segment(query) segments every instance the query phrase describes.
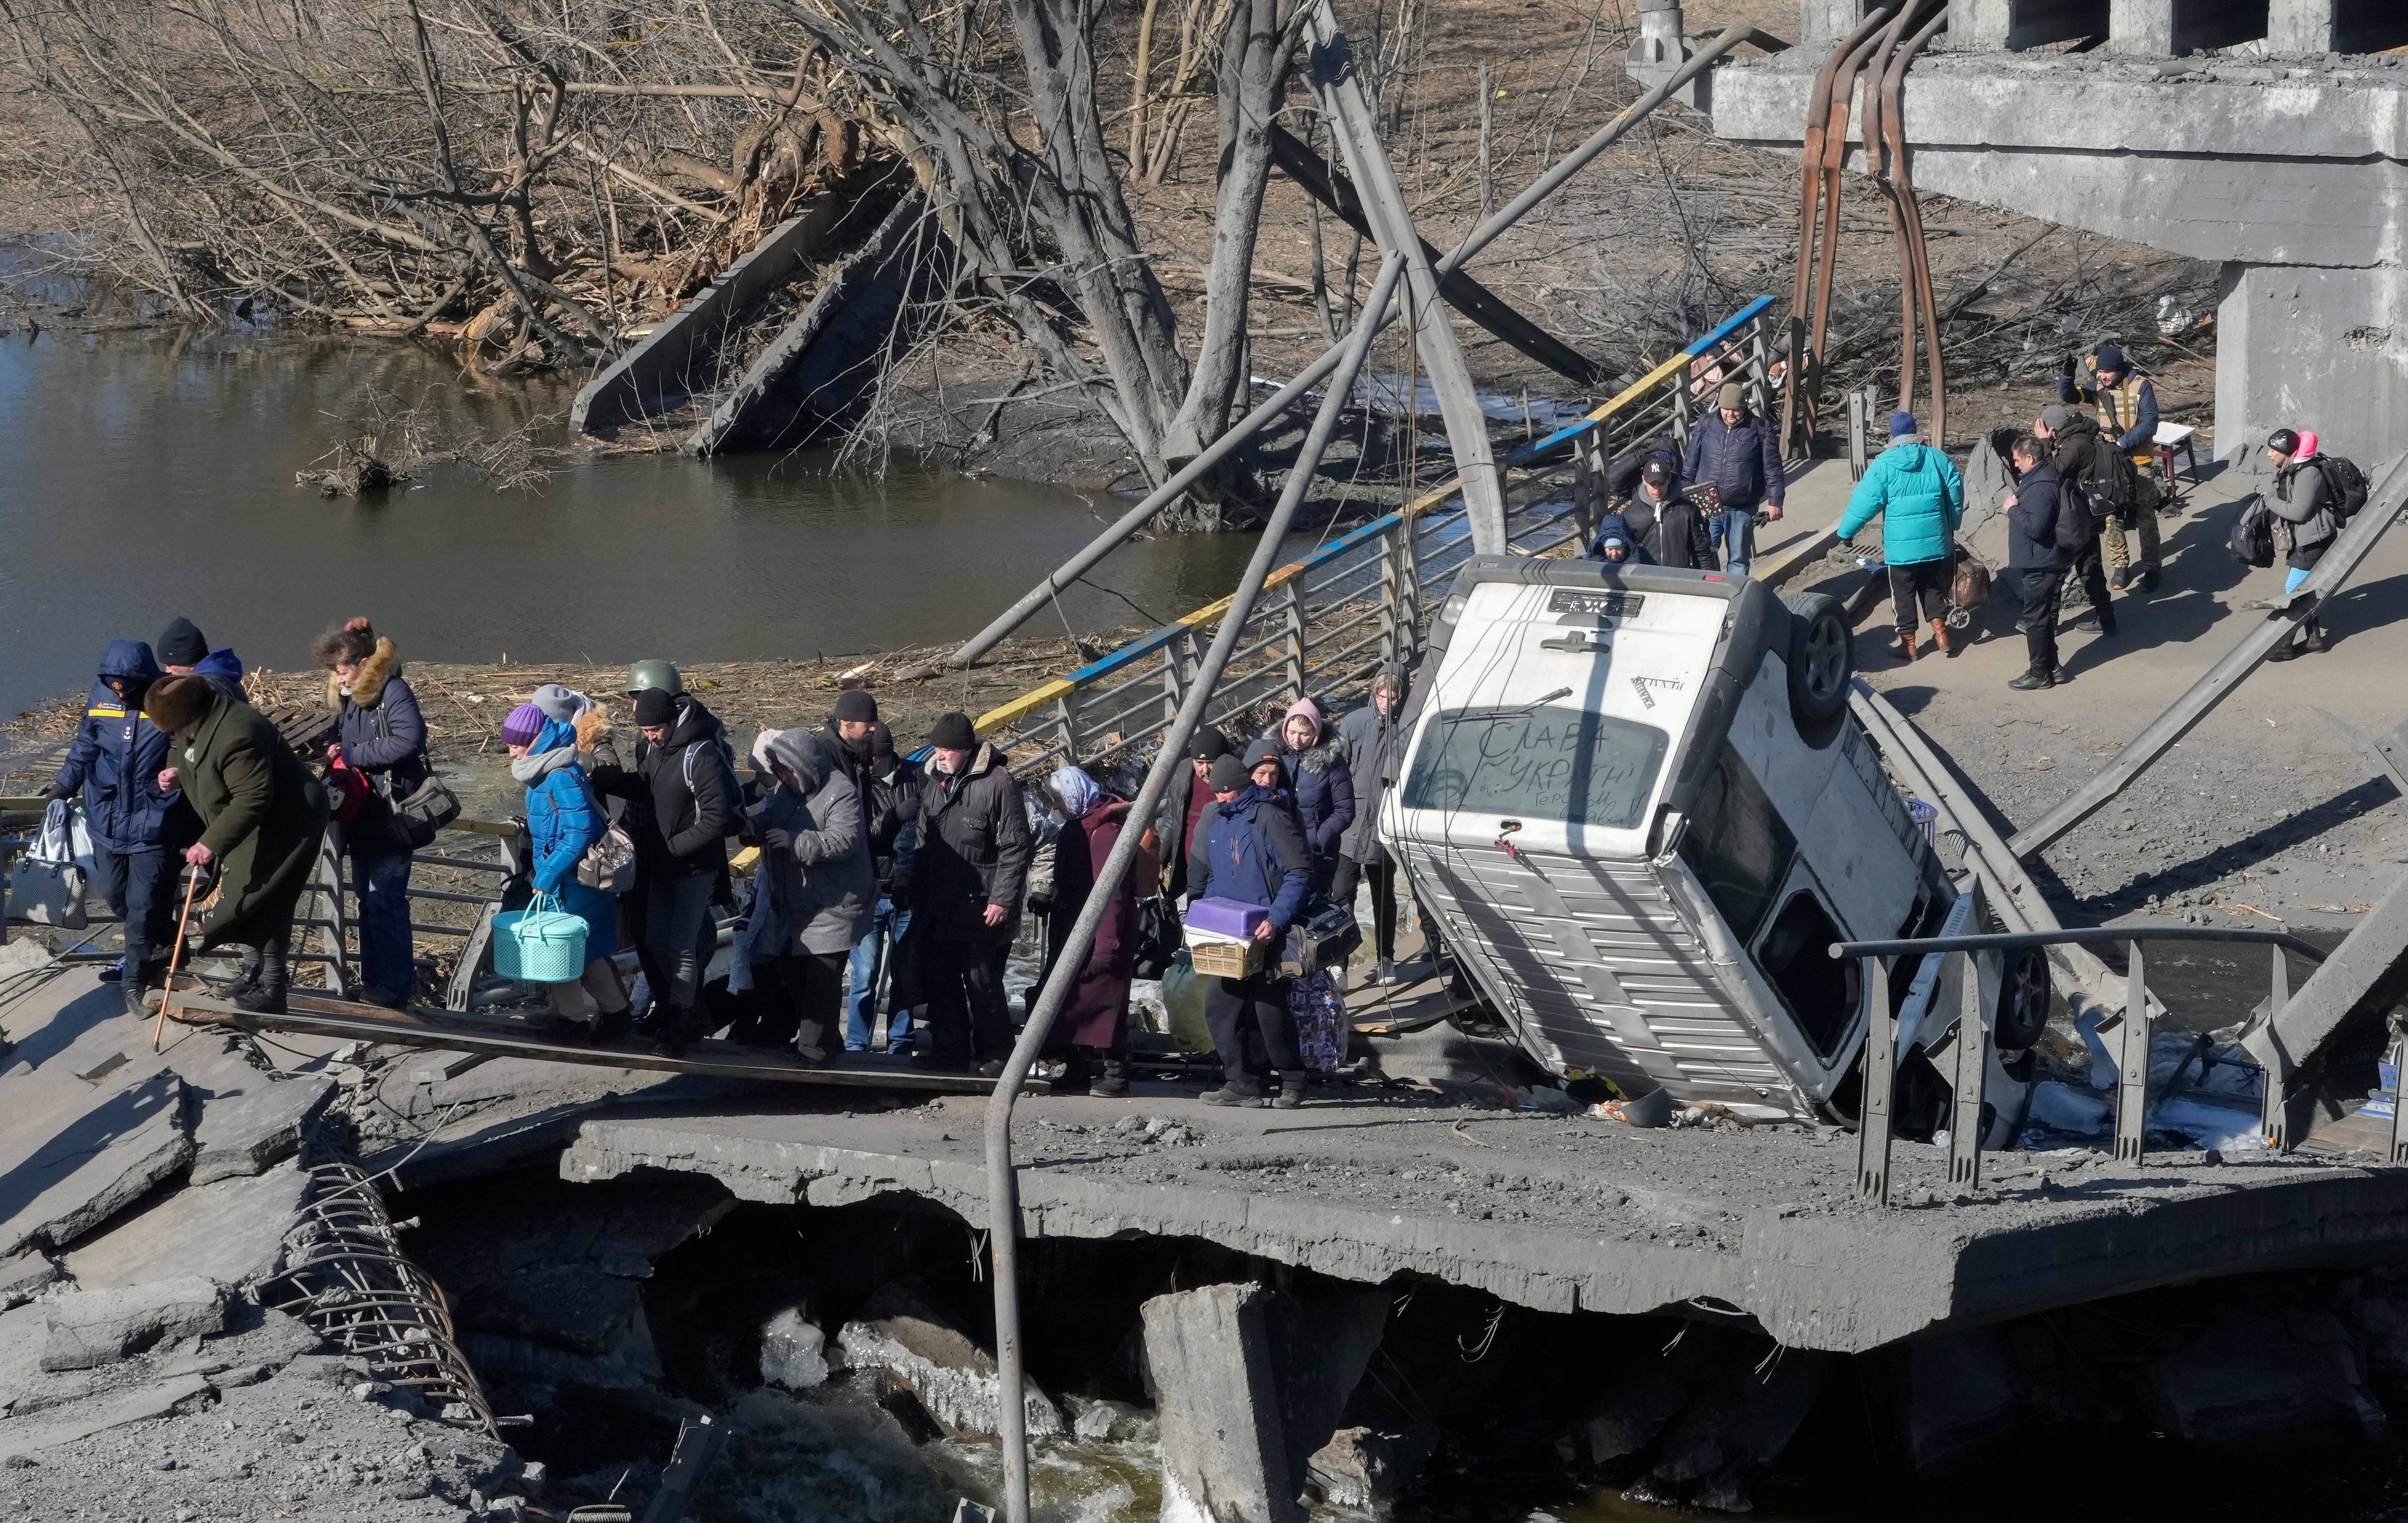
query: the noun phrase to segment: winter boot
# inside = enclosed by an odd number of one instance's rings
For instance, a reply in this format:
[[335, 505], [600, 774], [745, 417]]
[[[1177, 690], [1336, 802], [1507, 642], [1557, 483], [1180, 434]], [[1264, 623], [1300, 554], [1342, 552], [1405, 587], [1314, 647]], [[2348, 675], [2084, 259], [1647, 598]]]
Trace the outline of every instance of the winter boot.
[[2329, 650], [2329, 642], [2320, 617], [2312, 617], [2304, 622], [2305, 649], [2320, 654]]
[[1916, 654], [1916, 629], [1913, 624], [1902, 624], [1898, 626], [1895, 639], [1888, 653], [1906, 663], [1913, 663]]
[[2057, 684], [2055, 674], [2028, 669], [2028, 672], [2010, 681], [2008, 686], [2014, 691], [2028, 691], [2050, 688]]
[[1049, 1082], [1051, 1093], [1060, 1095], [1091, 1093], [1093, 1077], [1085, 1051], [1074, 1048], [1064, 1060], [1061, 1074]]
[[150, 1017], [153, 1013], [145, 1002], [144, 986], [138, 979], [125, 978], [120, 981], [125, 1009], [128, 1014], [138, 1020]]
[[682, 1058], [686, 1052], [689, 1011], [669, 1005], [664, 1009], [649, 1025], [649, 1029], [638, 1027], [638, 1034], [650, 1037], [652, 1053], [665, 1057]]
[[262, 957], [259, 948], [241, 945], [236, 975], [215, 991], [218, 998], [236, 1000], [257, 984], [261, 971]]
[[1205, 1091], [1199, 1098], [1203, 1103], [1215, 1106], [1262, 1108], [1269, 1104], [1263, 1088], [1249, 1077], [1234, 1072], [1226, 1075], [1220, 1088]]
[[1944, 617], [1936, 617], [1930, 620], [1936, 650], [1944, 656], [1952, 657], [1956, 653]]
[[1303, 1106], [1308, 1075], [1302, 1072], [1286, 1072], [1282, 1075], [1280, 1094], [1270, 1102], [1274, 1108], [1295, 1110]]
[[289, 980], [286, 938], [279, 937], [263, 944], [260, 949], [259, 970], [256, 983], [234, 1000], [239, 1009], [257, 1013], [280, 1013], [285, 1012]]
[[1090, 1093], [1098, 1097], [1114, 1098], [1125, 1097], [1129, 1093], [1128, 1066], [1125, 1057], [1108, 1055], [1101, 1062], [1101, 1075], [1092, 1085]]

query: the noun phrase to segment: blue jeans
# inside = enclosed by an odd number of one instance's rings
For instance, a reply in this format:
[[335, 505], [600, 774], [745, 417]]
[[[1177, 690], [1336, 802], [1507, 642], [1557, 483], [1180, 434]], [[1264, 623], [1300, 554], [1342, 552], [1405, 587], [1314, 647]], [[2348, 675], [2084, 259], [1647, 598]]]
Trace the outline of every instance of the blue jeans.
[[1746, 575], [1753, 550], [1753, 533], [1756, 509], [1726, 509], [1710, 516], [1708, 522], [1710, 540], [1723, 555], [1727, 573]]
[[[879, 982], [889, 950], [904, 939], [912, 912], [908, 909], [898, 910], [882, 896], [878, 901], [869, 928], [851, 951], [845, 1050], [854, 1052], [868, 1050], [874, 1030]], [[908, 1053], [912, 1047], [912, 1021], [909, 1007], [894, 1011], [890, 1017], [886, 1049], [891, 1055]]]
[[406, 999], [413, 990], [415, 955], [407, 890], [413, 859], [410, 852], [366, 854], [355, 849], [351, 852], [352, 887], [356, 898], [360, 979], [364, 991]]

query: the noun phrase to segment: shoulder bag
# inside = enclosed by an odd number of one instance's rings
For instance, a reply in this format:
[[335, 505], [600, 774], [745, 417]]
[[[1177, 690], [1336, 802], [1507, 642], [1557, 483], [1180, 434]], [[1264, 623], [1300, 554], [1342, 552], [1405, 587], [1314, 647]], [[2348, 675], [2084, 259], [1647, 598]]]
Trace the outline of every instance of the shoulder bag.
[[[390, 843], [413, 852], [430, 845], [441, 828], [458, 818], [463, 807], [455, 793], [435, 773], [429, 761], [426, 779], [407, 797], [394, 797], [390, 769], [373, 773], [378, 792], [391, 809], [384, 831]], [[377, 730], [380, 740], [391, 740], [385, 706], [380, 697], [376, 709]]]

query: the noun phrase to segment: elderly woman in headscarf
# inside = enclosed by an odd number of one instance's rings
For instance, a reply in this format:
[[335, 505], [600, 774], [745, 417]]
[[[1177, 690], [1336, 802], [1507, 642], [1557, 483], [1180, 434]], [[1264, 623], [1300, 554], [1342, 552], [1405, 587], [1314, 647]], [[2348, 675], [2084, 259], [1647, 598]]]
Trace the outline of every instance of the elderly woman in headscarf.
[[820, 1064], [828, 1059], [821, 1040], [838, 1017], [849, 957], [870, 922], [878, 889], [861, 797], [851, 781], [819, 738], [801, 728], [763, 732], [752, 751], [757, 769], [771, 783], [747, 812], [748, 836], [761, 847], [752, 909], [738, 943], [729, 981], [732, 993], [750, 987], [757, 963], [774, 963], [783, 1008], [777, 1015], [747, 1024], [743, 1039], [762, 1046], [791, 1042], [806, 1063]]
[[328, 813], [324, 787], [258, 710], [225, 696], [204, 677], [182, 674], [153, 682], [143, 697], [143, 711], [170, 739], [167, 766], [156, 780], [160, 792], [180, 789], [205, 826], [198, 841], [183, 853], [186, 864], [213, 869], [217, 884], [203, 907], [200, 944], [243, 946], [245, 972], [232, 992], [238, 1007], [256, 1013], [284, 1012], [290, 981], [288, 952], [294, 907], [312, 872]]
[[534, 889], [586, 922], [585, 966], [579, 980], [547, 985], [553, 1013], [565, 1021], [584, 1026], [590, 1041], [607, 1041], [628, 1025], [629, 1000], [611, 959], [616, 950], [617, 896], [580, 884], [576, 873], [588, 850], [606, 835], [610, 822], [592, 791], [580, 757], [579, 730], [530, 701], [515, 708], [501, 726], [500, 737], [509, 756], [511, 776], [525, 788], [525, 816], [532, 843]]
[[[1118, 1097], [1126, 1094], [1127, 1014], [1138, 944], [1138, 886], [1158, 878], [1158, 866], [1141, 859], [1123, 877], [1102, 916], [1077, 979], [1048, 1032], [1044, 1052], [1066, 1065], [1054, 1089]], [[1054, 845], [1054, 900], [1049, 926], [1048, 979], [1126, 823], [1131, 805], [1109, 796], [1080, 768], [1065, 765], [1053, 773], [1049, 783], [1066, 819]]]

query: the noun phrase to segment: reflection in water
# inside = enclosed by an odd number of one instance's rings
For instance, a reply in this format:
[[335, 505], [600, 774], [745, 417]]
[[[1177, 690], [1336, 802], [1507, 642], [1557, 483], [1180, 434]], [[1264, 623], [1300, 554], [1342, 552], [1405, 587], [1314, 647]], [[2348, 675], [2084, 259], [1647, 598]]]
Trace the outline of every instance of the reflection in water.
[[[967, 637], [1125, 508], [1122, 497], [963, 477], [901, 461], [885, 480], [829, 472], [824, 454], [742, 457], [706, 464], [673, 456], [574, 456], [541, 491], [498, 495], [457, 469], [379, 496], [326, 500], [294, 483], [377, 391], [494, 434], [534, 424], [543, 438], [561, 438], [573, 385], [482, 384], [431, 350], [389, 341], [160, 332], [0, 339], [0, 716], [90, 682], [93, 661], [111, 637], [149, 638], [180, 613], [256, 666], [304, 667], [308, 639], [337, 616], [366, 612], [417, 660], [734, 659], [860, 652]], [[1061, 598], [1062, 613], [1082, 628], [1139, 625], [1174, 617], [1226, 592], [1251, 547], [1247, 536], [1177, 537], [1129, 546], [1094, 575], [1128, 600], [1082, 586]]]

